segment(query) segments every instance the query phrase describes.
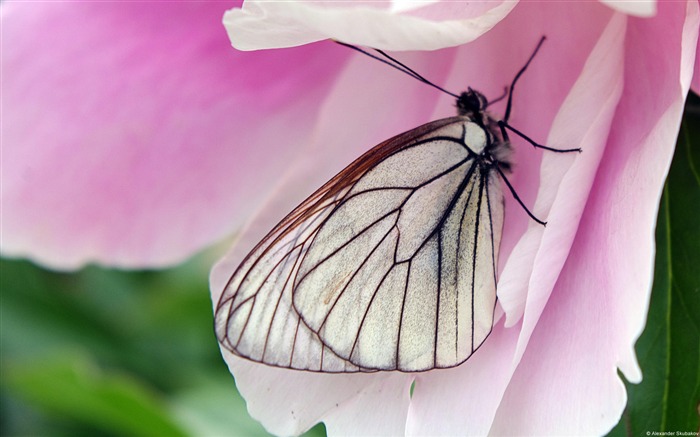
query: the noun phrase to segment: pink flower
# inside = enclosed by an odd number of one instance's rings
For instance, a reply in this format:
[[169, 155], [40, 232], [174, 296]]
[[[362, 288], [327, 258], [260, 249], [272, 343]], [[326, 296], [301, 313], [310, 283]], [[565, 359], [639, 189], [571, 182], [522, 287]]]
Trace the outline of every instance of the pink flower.
[[[517, 88], [511, 123], [534, 138], [553, 147], [582, 146], [584, 153], [576, 157], [538, 153], [518, 141], [512, 182], [527, 205], [550, 222], [546, 229], [533, 225], [508, 195], [499, 287], [501, 318], [483, 347], [466, 364], [455, 369], [417, 374], [323, 375], [270, 368], [224, 354], [253, 415], [274, 433], [296, 434], [323, 420], [331, 434], [601, 434], [617, 423], [626, 399], [617, 368], [632, 382], [641, 379], [632, 347], [644, 324], [653, 262], [653, 230], [660, 191], [670, 161], [684, 99], [695, 67], [694, 87], [700, 87], [700, 70], [697, 66], [698, 3], [681, 3], [622, 3], [617, 10], [595, 3], [444, 2], [393, 1], [390, 6], [275, 2], [246, 4], [246, 12], [230, 12], [225, 18], [235, 44], [245, 48], [291, 46], [331, 37], [358, 44], [396, 50], [454, 48], [401, 54], [401, 59], [436, 82], [456, 91], [472, 86], [492, 97], [500, 94], [544, 33], [549, 39]], [[212, 270], [213, 302], [240, 259], [287, 211], [366, 149], [395, 134], [452, 113], [451, 99], [382, 65], [328, 42], [280, 51], [243, 53], [230, 49], [220, 25], [224, 4], [215, 2], [123, 3], [3, 3], [2, 254], [28, 257], [55, 268], [74, 268], [89, 262], [128, 267], [159, 266], [176, 262], [235, 231], [261, 206], [232, 252]]]
[[[633, 383], [641, 379], [633, 347], [644, 326], [654, 261], [654, 224], [663, 183], [671, 160], [683, 106], [696, 62], [699, 15], [697, 1], [682, 3], [613, 4], [614, 9], [598, 3], [500, 3], [398, 2], [352, 6], [310, 2], [249, 2], [228, 12], [224, 20], [234, 45], [244, 49], [297, 45], [328, 38], [391, 50], [433, 49], [471, 43], [438, 52], [403, 53], [399, 59], [453, 92], [471, 86], [496, 97], [519, 69], [541, 35], [547, 35], [547, 42], [517, 87], [511, 124], [547, 145], [562, 148], [579, 146], [585, 151], [579, 156], [540, 153], [516, 140], [515, 171], [511, 180], [527, 205], [534, 205], [534, 213], [549, 220], [546, 229], [531, 222], [513, 199], [506, 196], [506, 216], [500, 260], [499, 297], [501, 319], [480, 350], [461, 367], [415, 374], [388, 373], [351, 375], [324, 375], [274, 368], [250, 362], [222, 351], [252, 414], [275, 434], [298, 434], [322, 420], [330, 434], [441, 435], [519, 435], [604, 434], [617, 423], [627, 401], [618, 369]], [[242, 235], [239, 244], [212, 270], [211, 285], [214, 303], [243, 255], [285, 214], [314, 189], [371, 145], [426, 121], [451, 114], [450, 99], [374, 61], [348, 53], [349, 61], [326, 98], [312, 138], [299, 152], [305, 159], [286, 173], [275, 194]], [[328, 47], [328, 54], [345, 49]]]

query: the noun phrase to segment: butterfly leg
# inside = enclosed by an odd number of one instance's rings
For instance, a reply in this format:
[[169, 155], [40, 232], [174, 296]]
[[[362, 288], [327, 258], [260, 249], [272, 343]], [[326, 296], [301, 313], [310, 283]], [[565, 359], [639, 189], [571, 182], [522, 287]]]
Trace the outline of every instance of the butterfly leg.
[[539, 144], [530, 138], [520, 131], [513, 127], [508, 124], [503, 120], [499, 120], [498, 123], [502, 136], [505, 141], [509, 142], [509, 138], [507, 133], [507, 129], [511, 131], [531, 144], [533, 147], [554, 152], [561, 153], [577, 152], [582, 153], [582, 148], [563, 149], [559, 149], [553, 148]]
[[515, 199], [521, 206], [525, 211], [531, 219], [544, 226], [546, 226], [546, 222], [539, 219], [531, 212], [519, 197], [517, 193], [497, 163], [494, 163], [494, 166], [497, 171], [508, 187], [511, 193]]

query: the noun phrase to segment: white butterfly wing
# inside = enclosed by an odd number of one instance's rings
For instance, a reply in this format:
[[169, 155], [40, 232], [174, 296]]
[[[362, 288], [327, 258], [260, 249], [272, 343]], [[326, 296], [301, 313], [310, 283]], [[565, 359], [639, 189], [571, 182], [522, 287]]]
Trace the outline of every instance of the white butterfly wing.
[[293, 278], [298, 270], [301, 260], [308, 250], [308, 240], [318, 231], [320, 223], [331, 213], [335, 198], [326, 199], [313, 210], [308, 210], [306, 214], [294, 214], [302, 211], [297, 209], [285, 219], [290, 225], [276, 227], [246, 258], [229, 281], [217, 307], [215, 318], [215, 329], [218, 338], [223, 347], [242, 357], [280, 367], [329, 372], [355, 372], [360, 369], [350, 363], [339, 359], [319, 341], [318, 336], [302, 323], [298, 314], [292, 307], [292, 296]]
[[499, 183], [478, 155], [486, 144], [484, 130], [467, 119], [458, 117], [431, 122], [379, 145], [349, 166], [290, 214], [254, 249], [232, 277], [216, 310], [217, 336], [224, 347], [243, 357], [281, 367], [328, 372], [351, 372], [363, 370], [419, 371], [439, 367], [452, 367], [466, 360], [491, 332], [496, 296], [495, 266], [503, 221], [503, 201]]

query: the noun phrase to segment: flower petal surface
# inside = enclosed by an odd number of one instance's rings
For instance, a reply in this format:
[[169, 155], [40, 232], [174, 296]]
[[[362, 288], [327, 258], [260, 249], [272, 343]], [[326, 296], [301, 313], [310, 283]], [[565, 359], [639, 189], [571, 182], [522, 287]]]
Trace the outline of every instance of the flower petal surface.
[[490, 29], [508, 14], [516, 3], [507, 1], [475, 2], [428, 1], [424, 2], [360, 2], [302, 1], [288, 2], [246, 1], [242, 7], [229, 10], [223, 19], [234, 47], [243, 50], [251, 50], [274, 47], [289, 47], [330, 38], [359, 45], [388, 50], [431, 50], [459, 45], [473, 40]]
[[3, 33], [3, 171], [2, 175], [3, 255], [28, 257], [53, 268], [70, 269], [92, 262], [122, 267], [153, 267], [176, 263], [236, 230], [265, 197], [279, 173], [298, 156], [295, 148], [309, 136], [321, 99], [348, 54], [340, 51], [329, 52], [320, 44], [274, 53], [241, 53], [230, 48], [221, 25], [222, 4], [209, 2], [106, 3], [46, 2], [13, 2], [2, 5]]
[[605, 434], [618, 422], [626, 402], [625, 388], [617, 373], [618, 367], [630, 382], [639, 382], [641, 377], [634, 353], [634, 344], [643, 329], [651, 285], [654, 256], [654, 225], [663, 182], [669, 167], [685, 98], [690, 82], [698, 29], [698, 4], [693, 1], [685, 3], [664, 4], [653, 19], [626, 18], [624, 64], [625, 80], [624, 91], [617, 107], [605, 149], [571, 251], [504, 396], [491, 432], [497, 435], [516, 429], [525, 434]]

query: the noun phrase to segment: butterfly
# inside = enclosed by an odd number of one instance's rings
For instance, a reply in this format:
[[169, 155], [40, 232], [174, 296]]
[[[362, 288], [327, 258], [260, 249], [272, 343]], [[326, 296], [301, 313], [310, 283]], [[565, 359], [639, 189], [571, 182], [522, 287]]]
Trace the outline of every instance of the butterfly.
[[[375, 50], [380, 56], [340, 42], [455, 97], [458, 116], [433, 121], [386, 140], [359, 157], [294, 209], [255, 246], [231, 276], [215, 309], [215, 332], [221, 347], [248, 360], [282, 368], [331, 373], [387, 371], [415, 372], [459, 366], [471, 356], [491, 333], [497, 299], [497, 261], [504, 220], [503, 181], [516, 200], [533, 220], [545, 225], [527, 209], [508, 180], [510, 148], [508, 130], [539, 148], [559, 152], [580, 152], [580, 149], [555, 149], [538, 144], [508, 124], [514, 86], [544, 42], [544, 36], [502, 97], [491, 102], [472, 88], [458, 95], [439, 87], [383, 51]], [[490, 104], [508, 96], [504, 119], [496, 119], [486, 111]]]

